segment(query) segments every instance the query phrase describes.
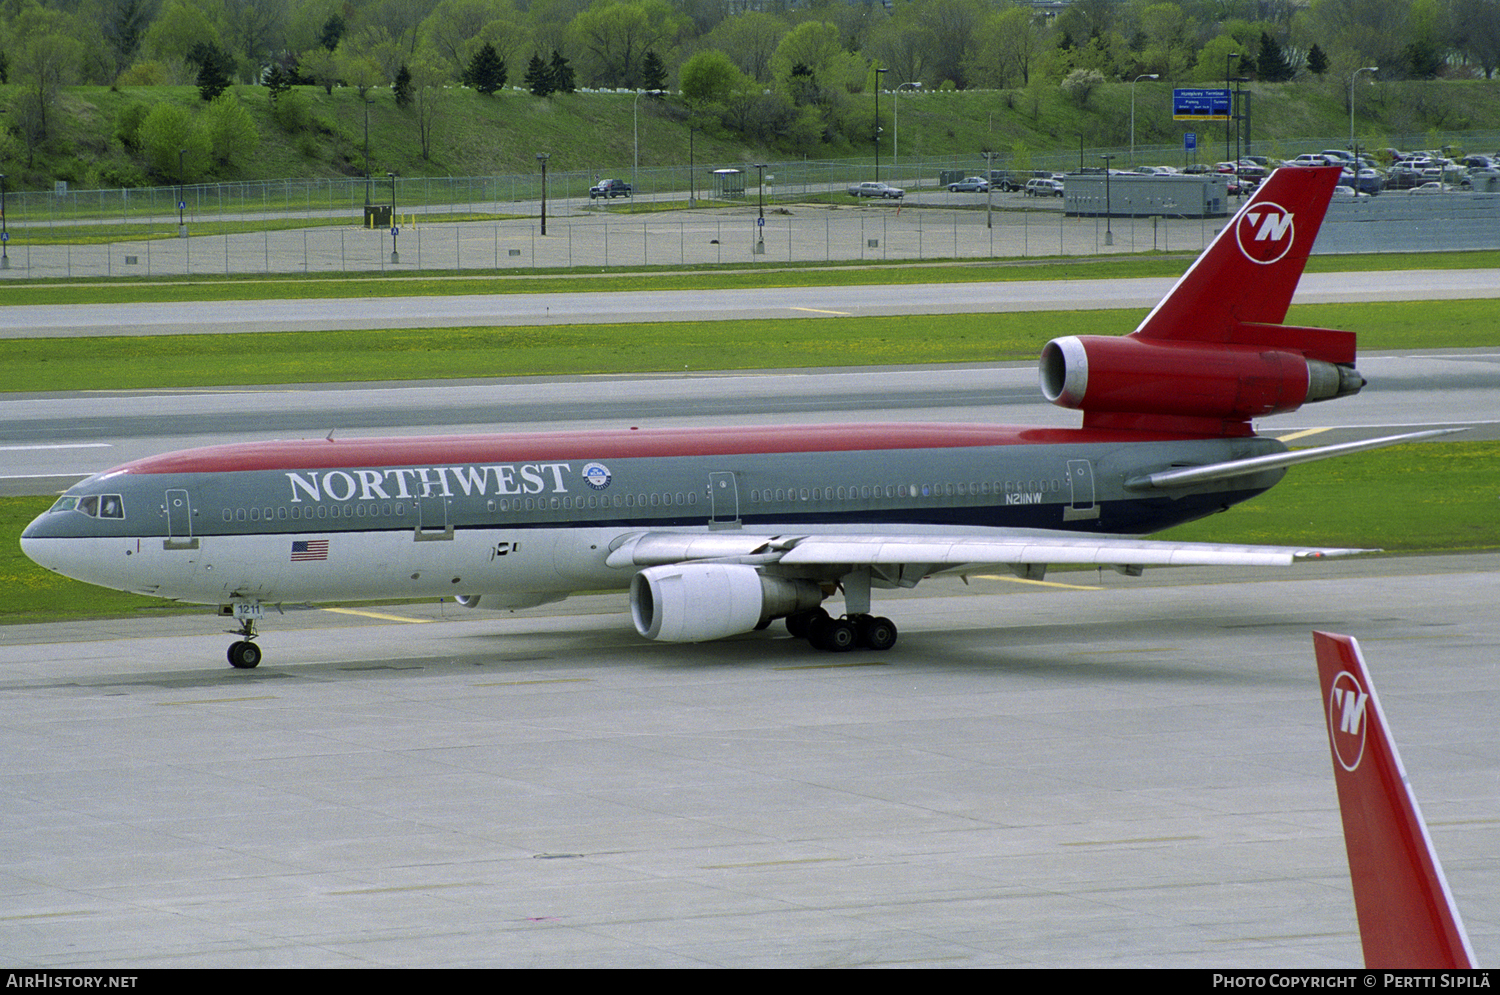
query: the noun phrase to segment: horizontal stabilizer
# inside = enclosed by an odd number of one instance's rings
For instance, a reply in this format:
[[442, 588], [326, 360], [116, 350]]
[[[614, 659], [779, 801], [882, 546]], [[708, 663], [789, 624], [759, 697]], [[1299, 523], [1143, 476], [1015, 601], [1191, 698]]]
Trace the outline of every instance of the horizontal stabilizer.
[[1425, 431], [1338, 444], [1200, 466], [1168, 470], [1129, 479], [1125, 487], [1133, 489], [1159, 489], [1187, 486], [1247, 476], [1270, 470], [1461, 432], [1468, 429], [1460, 427]]
[[1317, 632], [1313, 634], [1363, 952], [1367, 968], [1426, 969], [1463, 969], [1474, 967], [1474, 956], [1356, 640], [1346, 635]]

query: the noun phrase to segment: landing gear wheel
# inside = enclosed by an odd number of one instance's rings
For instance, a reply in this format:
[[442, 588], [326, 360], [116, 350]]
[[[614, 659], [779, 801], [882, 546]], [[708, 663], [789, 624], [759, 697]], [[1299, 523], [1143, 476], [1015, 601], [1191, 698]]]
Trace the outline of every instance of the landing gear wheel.
[[825, 609], [819, 607], [814, 609], [796, 612], [786, 617], [785, 621], [788, 633], [797, 638], [809, 638], [811, 634], [811, 627], [815, 621], [828, 619], [829, 615]]
[[236, 669], [252, 669], [258, 666], [262, 657], [259, 647], [248, 641], [241, 641], [233, 644], [229, 647], [227, 655], [229, 663]]
[[837, 619], [827, 618], [815, 621], [811, 628], [809, 638], [812, 645], [819, 649], [832, 652], [845, 652], [855, 648], [858, 638], [854, 624], [847, 619]]
[[893, 647], [897, 639], [897, 628], [889, 618], [864, 616], [859, 621], [856, 627], [860, 646], [876, 651], [885, 651]]

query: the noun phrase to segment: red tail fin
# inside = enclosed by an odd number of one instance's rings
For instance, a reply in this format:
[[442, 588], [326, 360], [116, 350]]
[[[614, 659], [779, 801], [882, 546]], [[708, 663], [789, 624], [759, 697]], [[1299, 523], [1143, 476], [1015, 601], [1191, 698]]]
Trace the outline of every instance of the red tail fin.
[[1228, 343], [1234, 341], [1235, 325], [1277, 325], [1282, 324], [1341, 172], [1338, 167], [1285, 167], [1275, 170], [1134, 332], [1140, 338]]
[[1374, 968], [1440, 969], [1473, 967], [1473, 954], [1441, 869], [1356, 641], [1348, 636], [1315, 632], [1314, 638], [1354, 894], [1366, 967]]

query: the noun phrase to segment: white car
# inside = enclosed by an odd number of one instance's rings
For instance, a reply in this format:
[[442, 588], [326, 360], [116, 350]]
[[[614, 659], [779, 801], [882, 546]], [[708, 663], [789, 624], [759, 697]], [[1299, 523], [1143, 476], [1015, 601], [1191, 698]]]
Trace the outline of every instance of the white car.
[[1050, 196], [1061, 197], [1065, 194], [1063, 185], [1059, 180], [1038, 178], [1027, 181], [1023, 192], [1027, 196]]
[[870, 197], [888, 199], [899, 199], [904, 197], [904, 190], [878, 181], [867, 181], [848, 188], [848, 193], [856, 198], [865, 197]]

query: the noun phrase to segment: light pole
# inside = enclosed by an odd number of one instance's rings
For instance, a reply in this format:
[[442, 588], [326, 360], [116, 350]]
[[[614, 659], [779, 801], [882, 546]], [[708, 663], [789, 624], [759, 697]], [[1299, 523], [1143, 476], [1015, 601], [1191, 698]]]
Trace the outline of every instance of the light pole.
[[394, 265], [399, 263], [399, 253], [397, 249], [399, 229], [397, 221], [396, 202], [396, 178], [398, 174], [393, 171], [388, 171], [387, 175], [391, 182], [391, 224], [392, 246], [391, 261]]
[[637, 177], [639, 166], [639, 140], [638, 113], [639, 99], [644, 94], [660, 95], [666, 92], [657, 88], [649, 90], [637, 90], [633, 103], [634, 158], [633, 162], [631, 194], [632, 198], [638, 193], [637, 189], [638, 181]]
[[7, 187], [7, 174], [0, 174], [0, 269], [9, 269], [8, 250], [8, 229], [6, 225], [5, 203]]
[[[1233, 124], [1234, 110], [1231, 96], [1231, 105], [1230, 112], [1226, 119], [1225, 146], [1225, 157], [1227, 161], [1230, 157], [1231, 124]], [[1229, 89], [1231, 69], [1229, 64], [1232, 60], [1241, 58], [1240, 53], [1227, 53], [1226, 58], [1225, 89], [1227, 94]]]
[[874, 89], [875, 109], [874, 142], [874, 179], [879, 182], [879, 136], [881, 132], [880, 121], [879, 95], [883, 84], [883, 75], [890, 70], [883, 68], [876, 68], [876, 85]]
[[184, 218], [185, 206], [185, 170], [184, 165], [185, 149], [179, 149], [179, 238], [187, 238], [187, 232]]
[[757, 254], [764, 254], [763, 236], [764, 230], [764, 171], [768, 164], [756, 162], [755, 167], [758, 172], [758, 205], [757, 238], [753, 251]]
[[1131, 122], [1130, 127], [1131, 145], [1130, 162], [1133, 169], [1135, 165], [1134, 157], [1135, 149], [1135, 84], [1143, 79], [1157, 80], [1160, 74], [1144, 74], [1136, 77], [1131, 83]]
[[893, 144], [892, 171], [894, 175], [899, 167], [899, 92], [905, 88], [920, 89], [922, 85], [920, 82], [907, 82], [898, 85], [893, 92]]
[[986, 182], [986, 229], [992, 228], [992, 216], [991, 212], [992, 202], [993, 176], [992, 164], [995, 153], [986, 150], [983, 154], [986, 162], [985, 178]]
[[[364, 110], [364, 152], [366, 181], [365, 202], [367, 213], [371, 203], [371, 183], [369, 153], [369, 104], [368, 89], [363, 96]], [[367, 217], [367, 224], [370, 224]]]
[[1104, 168], [1106, 183], [1106, 203], [1105, 207], [1106, 221], [1106, 227], [1105, 246], [1113, 246], [1112, 225], [1112, 203], [1110, 193], [1110, 180], [1111, 176], [1110, 163], [1115, 154], [1101, 154], [1100, 158], [1104, 160]]
[[1248, 77], [1240, 76], [1235, 78], [1234, 106], [1235, 112], [1232, 116], [1235, 127], [1235, 146], [1233, 163], [1234, 167], [1233, 172], [1237, 198], [1243, 197], [1243, 188], [1241, 162], [1241, 135], [1240, 122], [1244, 117], [1241, 111], [1243, 104], [1241, 97], [1240, 84], [1250, 81]]
[[[1355, 70], [1351, 75], [1349, 97], [1350, 121], [1350, 151], [1354, 151], [1355, 134], [1354, 129], [1354, 104], [1353, 100], [1355, 79], [1360, 72], [1377, 72], [1379, 67], [1364, 67]], [[1354, 175], [1359, 176], [1357, 167]]]
[[541, 192], [540, 233], [544, 237], [547, 233], [547, 165], [550, 153], [537, 153], [535, 157], [539, 161], [541, 168]]

